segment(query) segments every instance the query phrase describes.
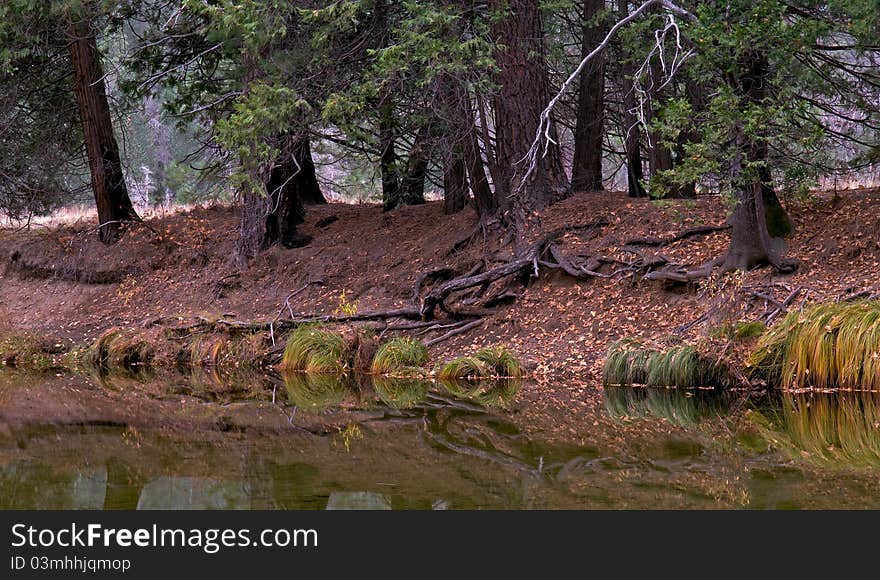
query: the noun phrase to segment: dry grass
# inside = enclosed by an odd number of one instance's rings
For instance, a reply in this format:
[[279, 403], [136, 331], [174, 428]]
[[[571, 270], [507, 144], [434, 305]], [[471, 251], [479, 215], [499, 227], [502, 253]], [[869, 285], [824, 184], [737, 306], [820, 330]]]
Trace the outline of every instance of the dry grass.
[[151, 343], [141, 334], [135, 331], [117, 328], [110, 328], [101, 334], [86, 352], [85, 362], [97, 367], [110, 368], [123, 368], [151, 364], [155, 351]]
[[800, 312], [792, 312], [763, 336], [749, 359], [749, 366], [753, 374], [767, 380], [768, 384], [786, 389], [803, 388], [862, 390], [880, 390], [880, 300], [855, 302], [821, 304]]

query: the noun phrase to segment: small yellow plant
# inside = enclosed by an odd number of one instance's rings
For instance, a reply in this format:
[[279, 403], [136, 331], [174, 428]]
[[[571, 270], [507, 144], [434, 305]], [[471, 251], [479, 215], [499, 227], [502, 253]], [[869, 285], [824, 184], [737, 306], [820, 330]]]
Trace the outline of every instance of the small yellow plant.
[[358, 313], [359, 300], [349, 301], [346, 295], [345, 289], [343, 289], [340, 294], [337, 307], [334, 311], [334, 316], [352, 316]]
[[118, 297], [122, 298], [125, 306], [128, 306], [129, 302], [134, 298], [139, 291], [136, 278], [129, 274], [121, 281], [117, 289], [116, 294]]
[[350, 452], [351, 441], [363, 439], [363, 433], [358, 424], [356, 423], [350, 423], [343, 428], [339, 427], [339, 432], [342, 438], [346, 451], [346, 452]]

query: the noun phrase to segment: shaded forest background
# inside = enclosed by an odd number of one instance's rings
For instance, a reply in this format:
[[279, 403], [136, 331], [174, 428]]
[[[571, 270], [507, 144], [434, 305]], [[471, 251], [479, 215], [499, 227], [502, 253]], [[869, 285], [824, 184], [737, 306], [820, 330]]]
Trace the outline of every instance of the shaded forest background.
[[[630, 197], [687, 198], [702, 194], [720, 195], [729, 203], [731, 240], [728, 250], [708, 263], [653, 273], [655, 279], [689, 280], [703, 277], [716, 266], [733, 271], [767, 264], [784, 273], [797, 267], [784, 254], [792, 225], [781, 203], [817, 187], [846, 187], [877, 182], [880, 38], [876, 3], [870, 0], [725, 2], [488, 0], [283, 2], [276, 0], [12, 0], [0, 8], [0, 127], [0, 210], [18, 224], [73, 204], [95, 200], [101, 241], [113, 244], [143, 208], [219, 199], [241, 208], [234, 259], [241, 265], [276, 243], [290, 248], [309, 244], [310, 238], [297, 232], [307, 206], [333, 200], [381, 202], [386, 210], [442, 198], [445, 212], [475, 211], [478, 229], [511, 244], [511, 263], [535, 257], [528, 241], [541, 231], [539, 211], [580, 191], [626, 190]], [[558, 258], [556, 266], [569, 270], [568, 260]]]

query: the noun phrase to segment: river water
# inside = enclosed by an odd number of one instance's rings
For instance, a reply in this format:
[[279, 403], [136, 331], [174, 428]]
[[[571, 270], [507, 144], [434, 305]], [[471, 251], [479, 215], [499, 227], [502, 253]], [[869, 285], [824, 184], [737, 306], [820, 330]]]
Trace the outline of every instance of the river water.
[[[0, 373], [0, 509], [15, 509], [701, 509], [880, 508], [880, 393], [779, 393], [758, 395], [658, 389], [499, 383], [452, 385], [425, 382], [321, 377], [213, 377], [53, 377]], [[154, 420], [156, 415], [172, 416], [185, 407], [179, 422]]]

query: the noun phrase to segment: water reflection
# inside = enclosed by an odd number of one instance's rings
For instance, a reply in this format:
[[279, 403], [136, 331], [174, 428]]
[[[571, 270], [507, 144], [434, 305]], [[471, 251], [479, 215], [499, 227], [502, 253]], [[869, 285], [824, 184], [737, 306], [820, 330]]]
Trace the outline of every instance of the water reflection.
[[558, 406], [544, 412], [543, 392], [517, 381], [447, 383], [370, 377], [230, 375], [205, 370], [181, 375], [150, 374], [97, 377], [93, 392], [112, 388], [114, 402], [133, 389], [161, 399], [189, 396], [202, 398], [199, 414], [236, 401], [234, 408], [271, 415], [280, 407], [288, 419], [278, 432], [153, 431], [112, 423], [11, 427], [2, 423], [15, 385], [8, 385], [0, 405], [0, 509], [386, 509], [563, 508], [874, 507], [880, 505], [880, 396], [873, 394], [788, 394], [745, 402], [716, 391], [633, 388], [584, 389], [583, 407], [570, 417]]
[[663, 419], [676, 426], [691, 428], [708, 419], [715, 419], [728, 413], [730, 409], [731, 397], [722, 391], [714, 390], [641, 387], [605, 387], [604, 392], [605, 411], [614, 419]]
[[411, 408], [426, 399], [431, 386], [429, 382], [418, 379], [383, 377], [375, 377], [372, 381], [372, 386], [381, 401], [390, 407], [401, 409]]
[[488, 379], [490, 380], [470, 381], [463, 380], [457, 381], [440, 380], [440, 383], [446, 391], [459, 398], [474, 402], [481, 406], [505, 409], [509, 409], [522, 385], [522, 380], [518, 379]]
[[782, 394], [777, 408], [753, 413], [753, 417], [767, 439], [795, 459], [808, 461], [814, 464], [832, 468], [880, 469], [880, 392], [840, 392], [832, 393], [810, 392], [787, 392]]
[[345, 400], [356, 392], [354, 380], [348, 375], [289, 373], [283, 376], [283, 382], [290, 402], [300, 408], [306, 410], [319, 411], [340, 405]]

